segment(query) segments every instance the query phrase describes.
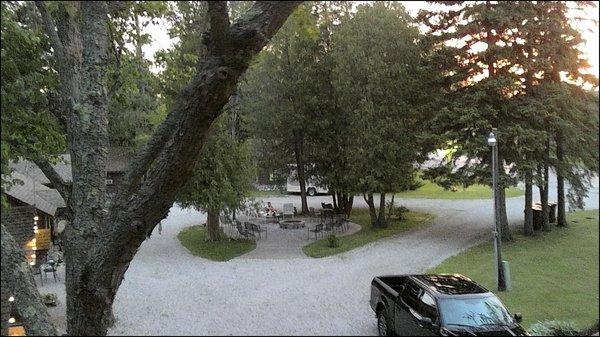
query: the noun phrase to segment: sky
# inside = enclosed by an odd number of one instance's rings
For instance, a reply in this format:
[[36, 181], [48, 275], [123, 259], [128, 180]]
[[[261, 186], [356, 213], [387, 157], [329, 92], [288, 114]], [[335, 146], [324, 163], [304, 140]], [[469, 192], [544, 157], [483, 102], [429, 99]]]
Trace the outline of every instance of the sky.
[[[599, 41], [599, 29], [598, 25], [599, 15], [599, 8], [587, 8], [584, 16], [590, 20], [582, 21], [575, 21], [574, 26], [582, 32], [582, 36], [586, 41], [585, 45], [581, 47], [584, 57], [588, 59], [591, 67], [587, 72], [594, 74], [599, 77], [600, 62]], [[152, 36], [152, 43], [143, 47], [143, 51], [145, 56], [152, 60], [155, 52], [161, 49], [165, 49], [171, 47], [175, 41], [169, 38], [168, 33], [168, 25], [162, 19], [158, 25], [149, 24], [146, 28], [147, 32]], [[424, 1], [400, 1], [412, 16], [416, 16], [419, 10], [424, 9], [431, 8], [432, 5]], [[161, 71], [158, 68], [152, 71]], [[357, 1], [361, 3], [366, 1]], [[596, 3], [597, 7], [600, 4]]]

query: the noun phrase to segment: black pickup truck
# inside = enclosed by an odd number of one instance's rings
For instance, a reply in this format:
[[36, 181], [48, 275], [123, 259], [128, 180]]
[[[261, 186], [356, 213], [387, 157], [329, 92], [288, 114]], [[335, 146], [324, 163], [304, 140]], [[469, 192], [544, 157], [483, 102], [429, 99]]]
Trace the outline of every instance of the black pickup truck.
[[511, 315], [498, 298], [488, 290], [462, 275], [418, 275], [384, 276], [375, 277], [372, 282], [370, 304], [376, 315], [379, 335], [397, 335], [489, 336], [507, 335], [512, 336], [528, 336], [527, 332], [518, 324], [521, 320], [521, 314]]

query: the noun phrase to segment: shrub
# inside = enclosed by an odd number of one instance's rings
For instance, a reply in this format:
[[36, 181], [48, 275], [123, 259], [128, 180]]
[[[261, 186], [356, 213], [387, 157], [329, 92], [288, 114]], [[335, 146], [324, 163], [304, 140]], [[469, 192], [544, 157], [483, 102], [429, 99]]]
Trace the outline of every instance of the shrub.
[[578, 336], [579, 332], [571, 322], [559, 321], [553, 320], [548, 321], [540, 322], [533, 324], [530, 328], [530, 333], [535, 336]]
[[40, 296], [42, 297], [42, 301], [46, 306], [53, 307], [57, 305], [58, 299], [56, 294], [52, 293], [47, 293]]
[[332, 248], [336, 248], [339, 247], [339, 238], [334, 234], [332, 234], [327, 237], [328, 247]]

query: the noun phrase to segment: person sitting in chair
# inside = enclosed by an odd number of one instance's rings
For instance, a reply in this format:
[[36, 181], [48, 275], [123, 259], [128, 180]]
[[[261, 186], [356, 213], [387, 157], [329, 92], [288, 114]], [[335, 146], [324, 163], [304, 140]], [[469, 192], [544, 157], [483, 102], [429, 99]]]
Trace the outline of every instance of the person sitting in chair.
[[266, 205], [265, 210], [267, 214], [267, 216], [275, 216], [277, 213], [277, 209], [272, 206], [271, 202], [267, 202], [267, 207]]

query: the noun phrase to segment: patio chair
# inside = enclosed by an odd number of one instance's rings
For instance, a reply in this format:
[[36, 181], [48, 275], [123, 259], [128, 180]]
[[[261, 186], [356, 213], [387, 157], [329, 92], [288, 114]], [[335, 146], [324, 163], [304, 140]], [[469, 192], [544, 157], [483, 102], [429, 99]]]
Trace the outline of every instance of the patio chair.
[[254, 238], [256, 237], [255, 234], [243, 228], [241, 222], [237, 221], [236, 222], [236, 227], [238, 231], [239, 234], [243, 237], [247, 239], [250, 238]]
[[34, 265], [30, 265], [32, 275], [34, 276], [39, 274], [40, 278], [40, 282], [42, 286], [43, 284], [43, 278], [41, 264], [40, 265], [36, 259], [36, 261]]
[[308, 229], [308, 237], [310, 240], [310, 232], [314, 232], [315, 234], [315, 240], [319, 239], [318, 238], [318, 233], [322, 233], [321, 234], [323, 237], [324, 225], [322, 224], [318, 224], [312, 229]]
[[267, 238], [267, 230], [259, 225], [249, 222], [245, 222], [244, 224], [247, 230], [248, 230], [254, 233], [258, 233], [259, 237], [260, 239], [261, 237], [261, 233], [264, 232], [265, 234], [265, 238]]
[[285, 203], [287, 204], [283, 204], [283, 211], [282, 216], [284, 217], [287, 215], [291, 215], [293, 220], [294, 216], [294, 208], [293, 203]]
[[55, 283], [57, 278], [56, 271], [57, 264], [58, 263], [53, 260], [49, 259], [47, 262], [40, 265], [40, 272], [44, 272], [44, 277], [47, 282], [47, 273], [51, 273], [54, 275], [53, 276]]

